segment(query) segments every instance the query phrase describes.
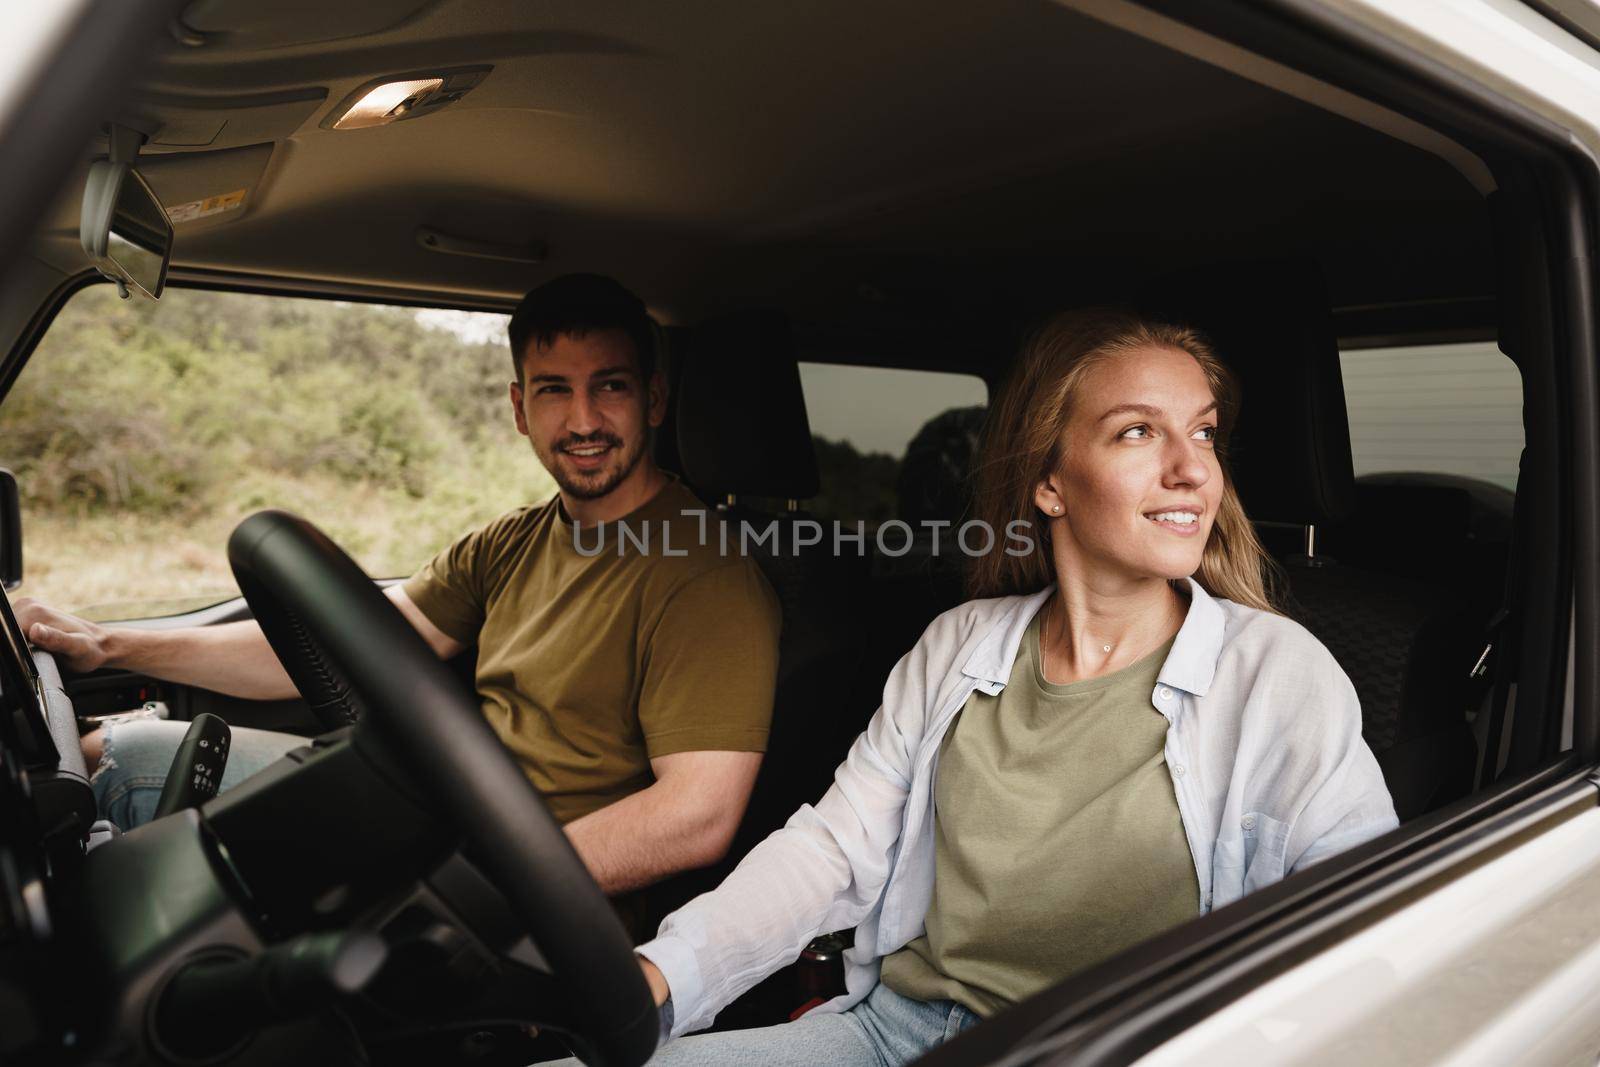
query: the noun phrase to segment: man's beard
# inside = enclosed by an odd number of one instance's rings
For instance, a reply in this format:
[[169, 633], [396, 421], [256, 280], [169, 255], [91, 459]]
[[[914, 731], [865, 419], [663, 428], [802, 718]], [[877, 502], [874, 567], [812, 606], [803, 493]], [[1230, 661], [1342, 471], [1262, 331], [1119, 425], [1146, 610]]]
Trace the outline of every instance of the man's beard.
[[[554, 447], [550, 461], [541, 455], [540, 460], [553, 477], [562, 493], [576, 500], [594, 500], [606, 496], [631, 474], [642, 458], [649, 443], [649, 434], [643, 435], [636, 441], [632, 450], [624, 453], [620, 451], [624, 446], [622, 439], [609, 434], [600, 433], [582, 437], [565, 437]], [[594, 471], [571, 471], [564, 463], [566, 448], [579, 447], [585, 444], [602, 444], [610, 446], [616, 459], [611, 465]]]

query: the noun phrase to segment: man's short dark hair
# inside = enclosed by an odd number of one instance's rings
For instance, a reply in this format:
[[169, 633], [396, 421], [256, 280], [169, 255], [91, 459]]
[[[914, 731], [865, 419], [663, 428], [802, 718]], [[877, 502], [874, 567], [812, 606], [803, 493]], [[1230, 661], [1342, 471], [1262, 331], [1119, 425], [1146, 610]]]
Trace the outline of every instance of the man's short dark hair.
[[577, 273], [560, 276], [531, 290], [516, 307], [509, 324], [509, 338], [517, 382], [523, 381], [523, 360], [531, 343], [546, 347], [562, 336], [582, 337], [595, 330], [619, 329], [625, 332], [634, 345], [641, 381], [648, 382], [656, 366], [655, 327], [641, 299], [612, 278], [596, 274]]

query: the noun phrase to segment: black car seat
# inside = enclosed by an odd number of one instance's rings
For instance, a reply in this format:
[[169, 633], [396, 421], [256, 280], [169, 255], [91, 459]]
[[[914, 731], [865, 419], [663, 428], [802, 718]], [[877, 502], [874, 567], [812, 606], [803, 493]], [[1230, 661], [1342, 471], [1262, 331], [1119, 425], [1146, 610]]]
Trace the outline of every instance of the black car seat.
[[1516, 494], [1503, 486], [1474, 478], [1436, 472], [1390, 471], [1357, 476], [1355, 512], [1343, 523], [1334, 525], [1323, 540], [1324, 549], [1342, 561], [1369, 569], [1405, 576], [1431, 585], [1443, 595], [1456, 595], [1468, 602], [1472, 619], [1488, 619], [1498, 611], [1504, 600], [1503, 580], [1508, 566]]
[[[1314, 264], [1296, 261], [1218, 268], [1163, 280], [1140, 302], [1145, 310], [1201, 328], [1239, 378], [1244, 403], [1230, 445], [1230, 464], [1245, 507], [1284, 568], [1283, 607], [1329, 648], [1351, 679], [1361, 701], [1364, 737], [1378, 758], [1401, 819], [1412, 818], [1471, 791], [1476, 752], [1466, 713], [1473, 693], [1468, 676], [1487, 621], [1469, 593], [1477, 577], [1441, 584], [1396, 567], [1367, 567], [1333, 554], [1323, 535], [1350, 525], [1360, 504], [1353, 472], [1337, 341], [1322, 278]], [[1465, 524], [1453, 528], [1452, 536], [1464, 537]]]
[[851, 555], [835, 556], [830, 528], [824, 526], [822, 542], [796, 549], [797, 532], [809, 541], [815, 531], [800, 504], [818, 492], [818, 475], [791, 331], [783, 315], [749, 311], [707, 322], [691, 331], [677, 374], [673, 424], [680, 473], [688, 487], [732, 525], [730, 551], [738, 546], [737, 525], [747, 523], [758, 533], [777, 523], [777, 537], [747, 544], [777, 594], [782, 611], [778, 674], [767, 754], [733, 846], [723, 862], [663, 883], [654, 894], [652, 909], [661, 913], [716, 884], [752, 846], [781, 825], [802, 803], [815, 801], [828, 787], [835, 769], [863, 724], [844, 715], [841, 679], [852, 677], [861, 650], [862, 624], [857, 602], [862, 564], [853, 567]]
[[[1325, 550], [1346, 563], [1429, 585], [1440, 601], [1462, 606], [1461, 641], [1471, 641], [1478, 660], [1469, 671], [1468, 708], [1476, 716], [1485, 715], [1492, 679], [1485, 665], [1489, 643], [1501, 641], [1495, 630], [1504, 619], [1505, 583], [1509, 565], [1515, 494], [1503, 486], [1473, 478], [1435, 472], [1395, 471], [1363, 475], [1356, 479], [1357, 504], [1353, 515], [1344, 523], [1333, 526], [1322, 540]], [[1391, 762], [1422, 757], [1420, 741], [1389, 756]], [[1474, 735], [1481, 740], [1489, 724], [1487, 716], [1474, 724]]]

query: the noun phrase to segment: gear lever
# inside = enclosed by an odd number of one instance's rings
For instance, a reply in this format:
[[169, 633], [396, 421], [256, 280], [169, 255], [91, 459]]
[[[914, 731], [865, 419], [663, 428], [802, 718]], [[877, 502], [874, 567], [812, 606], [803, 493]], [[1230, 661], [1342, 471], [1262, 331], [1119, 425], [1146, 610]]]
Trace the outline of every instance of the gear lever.
[[196, 715], [176, 752], [163, 787], [154, 815], [158, 818], [205, 803], [216, 795], [226, 766], [231, 739], [231, 731], [226, 722], [216, 715], [203, 713]]

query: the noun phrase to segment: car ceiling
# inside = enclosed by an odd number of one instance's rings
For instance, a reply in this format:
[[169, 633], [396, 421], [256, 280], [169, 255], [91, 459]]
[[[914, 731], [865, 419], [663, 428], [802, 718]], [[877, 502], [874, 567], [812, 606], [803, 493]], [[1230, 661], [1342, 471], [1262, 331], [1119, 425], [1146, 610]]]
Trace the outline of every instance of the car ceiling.
[[[983, 3], [810, 0], [804, 4], [526, 2], [518, 0], [201, 1], [183, 16], [193, 43], [170, 42], [114, 117], [153, 135], [139, 165], [167, 207], [246, 189], [242, 207], [175, 226], [175, 266], [422, 292], [459, 302], [507, 301], [544, 278], [575, 269], [615, 273], [671, 322], [752, 305], [780, 305], [817, 334], [914, 349], [940, 339], [980, 337], [986, 323], [1106, 298], [1162, 270], [1260, 255], [1310, 255], [1322, 263], [1339, 307], [1485, 296], [1492, 292], [1490, 233], [1482, 196], [1442, 159], [1362, 125], [1044, 0], [989, 0]], [[335, 131], [319, 126], [352, 91], [376, 77], [468, 65], [493, 66], [480, 86], [438, 113], [374, 129]], [[547, 246], [538, 266], [440, 254], [417, 243], [419, 226], [471, 240]], [[78, 180], [72, 183], [36, 243], [37, 256], [65, 272], [84, 269], [76, 240]], [[106, 151], [104, 137], [87, 147], [83, 164]]]

